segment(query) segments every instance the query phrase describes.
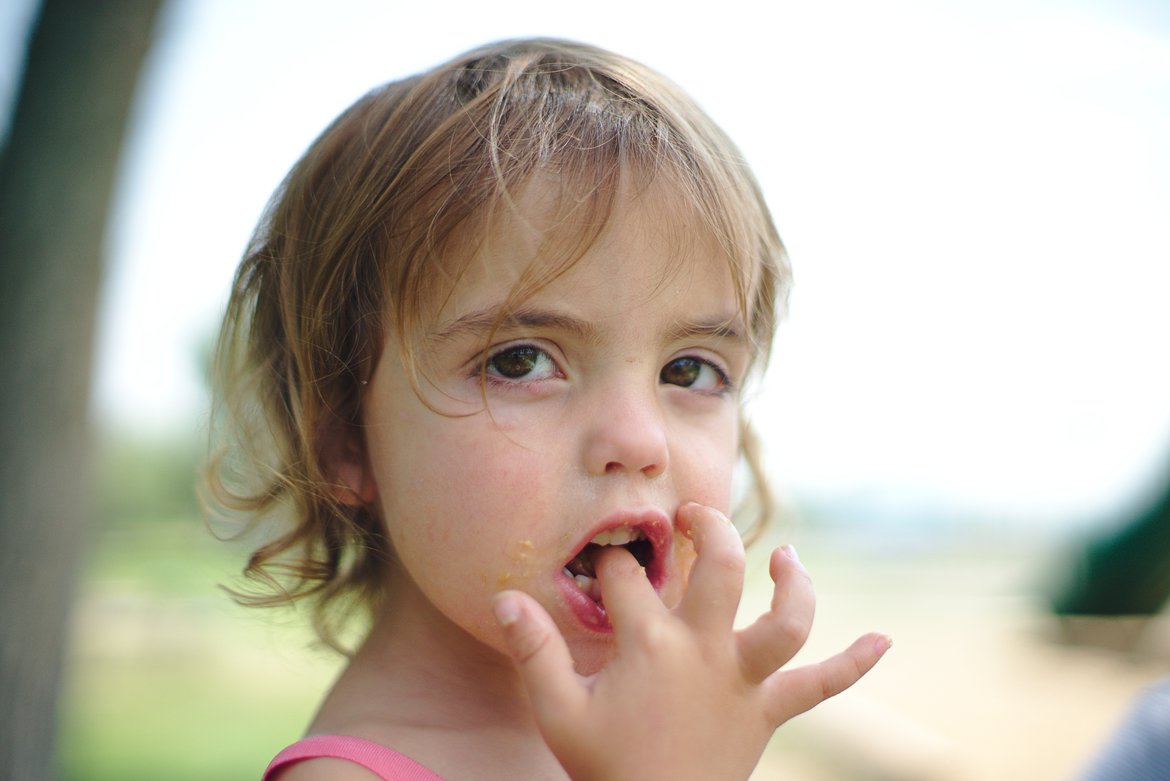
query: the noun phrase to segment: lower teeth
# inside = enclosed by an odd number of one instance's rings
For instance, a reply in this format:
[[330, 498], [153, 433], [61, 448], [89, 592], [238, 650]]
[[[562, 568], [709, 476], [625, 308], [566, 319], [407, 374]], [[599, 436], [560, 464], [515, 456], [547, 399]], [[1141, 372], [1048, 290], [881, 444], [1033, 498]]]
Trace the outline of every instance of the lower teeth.
[[601, 593], [596, 578], [581, 574], [574, 575], [566, 569], [565, 571], [573, 580], [580, 590], [586, 594], [592, 599], [599, 602], [601, 599]]

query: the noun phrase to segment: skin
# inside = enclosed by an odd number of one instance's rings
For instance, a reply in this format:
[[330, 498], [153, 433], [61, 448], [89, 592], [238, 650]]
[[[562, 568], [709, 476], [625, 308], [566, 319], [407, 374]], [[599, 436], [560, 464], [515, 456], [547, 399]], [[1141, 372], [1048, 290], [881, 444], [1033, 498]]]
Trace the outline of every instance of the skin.
[[[522, 272], [538, 256], [543, 228], [552, 221], [543, 189], [534, 184], [519, 201], [526, 219], [498, 225], [436, 317], [427, 337], [427, 378], [418, 394], [407, 381], [394, 338], [388, 338], [364, 400], [365, 455], [336, 465], [348, 501], [375, 504], [399, 558], [369, 637], [327, 697], [309, 734], [349, 734], [390, 745], [448, 779], [746, 779], [776, 726], [852, 684], [877, 661], [889, 642], [874, 634], [820, 665], [781, 671], [807, 637], [815, 602], [808, 575], [788, 550], [774, 551], [770, 568], [776, 587], [771, 611], [739, 633], [731, 629], [743, 584], [744, 549], [727, 516], [736, 450], [737, 388], [751, 357], [726, 263], [713, 242], [660, 191], [620, 197], [614, 219], [578, 264], [524, 303], [516, 322], [505, 322], [483, 351], [493, 318]], [[667, 527], [654, 585], [627, 549], [607, 548], [594, 559], [608, 620], [604, 627], [585, 621], [567, 594], [561, 569], [601, 526], [654, 517]], [[374, 778], [356, 765], [323, 758], [293, 765], [281, 780]]]

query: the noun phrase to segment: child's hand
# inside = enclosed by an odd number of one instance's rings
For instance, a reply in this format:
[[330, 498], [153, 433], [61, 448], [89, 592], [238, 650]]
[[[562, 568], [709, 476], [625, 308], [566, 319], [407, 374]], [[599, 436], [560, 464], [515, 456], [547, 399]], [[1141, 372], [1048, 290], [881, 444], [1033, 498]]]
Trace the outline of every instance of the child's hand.
[[805, 642], [812, 623], [815, 599], [809, 577], [789, 548], [773, 551], [769, 571], [776, 584], [770, 610], [749, 627], [737, 632], [732, 626], [743, 586], [744, 554], [741, 539], [731, 523], [716, 510], [691, 503], [679, 511], [679, 526], [693, 540], [697, 554], [686, 593], [676, 610], [666, 609], [629, 551], [616, 547], [604, 550], [595, 563], [605, 605], [615, 632], [616, 653], [606, 669], [585, 679], [574, 672], [569, 650], [548, 614], [530, 596], [514, 591], [497, 594], [495, 605], [546, 742], [574, 781], [748, 779], [776, 727], [852, 685], [875, 664], [890, 644], [883, 635], [866, 635], [841, 653], [818, 664], [780, 671]]

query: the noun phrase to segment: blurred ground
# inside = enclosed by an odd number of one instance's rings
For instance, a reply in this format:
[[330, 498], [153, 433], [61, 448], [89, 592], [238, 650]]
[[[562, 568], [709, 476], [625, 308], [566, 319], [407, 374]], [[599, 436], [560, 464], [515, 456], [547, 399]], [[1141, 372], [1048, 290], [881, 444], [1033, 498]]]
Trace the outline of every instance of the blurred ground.
[[[1011, 538], [917, 541], [821, 531], [805, 526], [792, 537], [819, 588], [818, 617], [802, 660], [822, 659], [867, 630], [892, 634], [896, 645], [878, 667], [851, 691], [784, 726], [753, 779], [789, 781], [1071, 781], [1108, 736], [1139, 689], [1170, 672], [1170, 630], [1164, 618], [1138, 632], [1133, 626], [1107, 627], [1105, 636], [1129, 640], [1130, 651], [1107, 651], [1064, 644], [1034, 598], [1052, 557], [1048, 545]], [[238, 555], [210, 538], [197, 522], [175, 522], [109, 532], [96, 545], [77, 612], [67, 696], [62, 715], [62, 778], [66, 781], [173, 779], [256, 780], [268, 758], [300, 732], [338, 664], [330, 655], [306, 649], [308, 638], [292, 615], [236, 608], [213, 584], [230, 579]], [[768, 600], [766, 567], [754, 561], [743, 615], [755, 615]], [[753, 558], [764, 558], [763, 543]]]
[[1170, 672], [1170, 624], [1163, 616], [1144, 627], [1128, 620], [1096, 622], [1086, 633], [1118, 650], [1070, 645], [1037, 598], [1046, 571], [1055, 563], [1050, 546], [1035, 540], [1027, 544], [1004, 533], [993, 538], [941, 541], [908, 550], [892, 539], [885, 546], [862, 548], [846, 538], [805, 533], [797, 546], [818, 587], [818, 615], [813, 635], [799, 659], [822, 659], [867, 630], [885, 631], [896, 643], [876, 669], [853, 689], [795, 721], [779, 732], [755, 778], [794, 781], [949, 781], [1001, 780], [1062, 781], [1074, 779], [1107, 739], [1140, 689]]

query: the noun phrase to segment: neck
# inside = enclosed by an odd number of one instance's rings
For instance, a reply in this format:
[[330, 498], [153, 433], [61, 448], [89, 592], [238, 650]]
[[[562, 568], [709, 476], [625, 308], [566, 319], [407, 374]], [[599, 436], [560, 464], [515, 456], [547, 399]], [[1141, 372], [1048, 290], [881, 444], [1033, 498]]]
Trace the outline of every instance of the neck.
[[405, 575], [390, 590], [391, 595], [377, 612], [370, 633], [325, 702], [314, 728], [339, 729], [330, 722], [346, 722], [352, 719], [420, 728], [469, 730], [480, 727], [525, 732], [535, 731], [525, 692], [511, 660], [476, 639], [433, 608]]
[[565, 774], [546, 746], [531, 715], [528, 699], [511, 660], [475, 639], [436, 610], [410, 582], [399, 583], [376, 616], [370, 634], [330, 692], [310, 728], [310, 734], [342, 734], [376, 741], [408, 755], [451, 781], [501, 781], [520, 777], [542, 781], [565, 781]]

